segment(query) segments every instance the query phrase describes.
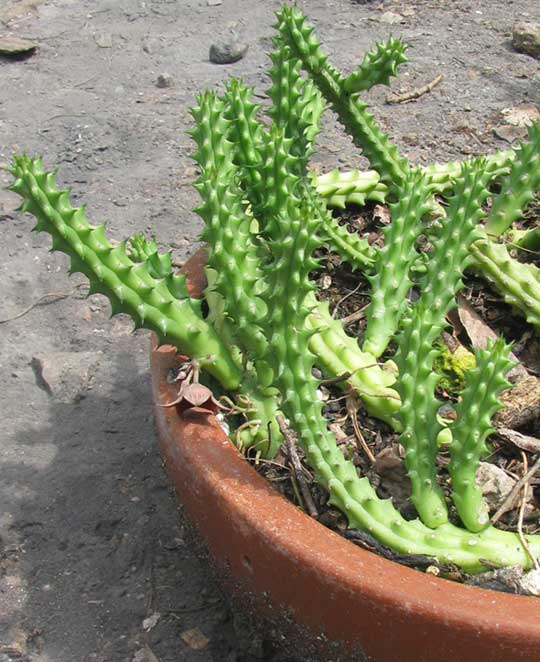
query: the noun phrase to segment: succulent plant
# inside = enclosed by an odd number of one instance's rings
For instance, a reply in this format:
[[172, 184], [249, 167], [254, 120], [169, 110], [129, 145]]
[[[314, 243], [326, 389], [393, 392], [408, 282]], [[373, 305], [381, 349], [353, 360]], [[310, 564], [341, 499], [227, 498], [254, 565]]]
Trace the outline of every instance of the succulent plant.
[[[195, 155], [201, 173], [195, 185], [202, 199], [197, 211], [204, 224], [202, 236], [208, 247], [206, 305], [188, 295], [183, 276], [174, 274], [169, 256], [158, 254], [156, 243], [140, 235], [113, 247], [101, 227], [90, 227], [83, 208], [73, 209], [67, 192], [56, 189], [55, 174], [45, 172], [40, 158], [14, 157], [12, 189], [24, 198], [21, 209], [37, 217], [36, 230], [51, 233], [54, 247], [71, 257], [71, 271], [80, 271], [90, 279], [90, 291], [108, 296], [114, 313], [123, 312], [191, 358], [229, 394], [243, 420], [233, 437], [239, 446], [272, 458], [283, 440], [275, 418], [282, 413], [296, 433], [318, 483], [328, 492], [329, 500], [345, 514], [351, 527], [362, 529], [398, 552], [425, 554], [473, 572], [482, 571], [484, 562], [528, 568], [540, 554], [540, 536], [527, 536], [528, 549], [517, 534], [492, 527], [475, 478], [501, 390], [508, 386], [509, 348], [502, 339], [476, 354], [476, 367], [468, 372], [450, 432], [452, 498], [463, 526], [452, 525], [437, 469], [438, 438], [445, 429], [437, 414], [441, 403], [434, 395], [438, 377], [433, 368], [438, 340], [467, 268], [484, 275], [533, 325], [540, 325], [540, 280], [536, 266], [519, 262], [492, 236], [503, 237], [540, 185], [540, 128], [534, 125], [519, 149], [476, 159], [421, 168], [411, 165], [388, 140], [358, 95], [376, 84], [387, 84], [405, 59], [403, 43], [394, 39], [378, 45], [347, 78], [330, 65], [312, 29], [298, 9], [285, 6], [279, 13], [272, 60], [268, 129], [249, 89], [238, 80], [230, 81], [222, 98], [210, 91], [201, 94], [193, 111]], [[407, 522], [389, 500], [382, 500], [337, 444], [321, 411], [315, 365], [328, 378], [346, 376], [340, 383], [358, 394], [368, 412], [399, 431], [418, 519]], [[372, 286], [367, 326], [360, 346], [330, 314], [327, 304], [317, 299], [312, 273], [321, 264], [315, 253], [323, 245], [337, 252]], [[308, 168], [325, 102], [330, 105], [371, 164], [372, 170], [314, 176]], [[368, 200], [389, 201], [392, 221], [384, 233], [384, 247], [379, 249], [340, 225], [327, 208]], [[501, 186], [488, 213], [485, 204], [494, 180]], [[427, 233], [434, 250], [420, 253], [418, 237]], [[391, 341], [398, 348], [393, 360], [381, 361]], [[406, 297], [413, 285], [420, 294], [414, 305]], [[433, 197], [436, 193], [446, 200], [445, 212]], [[536, 241], [531, 233], [523, 242]]]

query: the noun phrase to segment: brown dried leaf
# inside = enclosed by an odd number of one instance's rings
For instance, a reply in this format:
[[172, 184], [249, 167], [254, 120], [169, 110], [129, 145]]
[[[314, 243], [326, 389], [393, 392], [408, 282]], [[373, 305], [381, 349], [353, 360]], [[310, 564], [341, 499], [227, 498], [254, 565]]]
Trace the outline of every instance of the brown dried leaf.
[[[473, 347], [485, 349], [489, 340], [495, 341], [499, 336], [487, 325], [465, 298], [462, 294], [458, 294], [457, 299], [457, 308], [449, 314], [449, 318], [456, 328], [458, 334], [460, 325], [466, 332]], [[528, 377], [528, 373], [515, 354], [511, 353], [510, 356], [518, 364], [508, 373], [508, 378], [513, 382], [521, 381]]]
[[194, 406], [200, 406], [206, 403], [207, 401], [212, 399], [212, 393], [209, 388], [199, 383], [194, 383], [187, 386], [184, 391], [183, 398], [189, 403]]
[[390, 211], [388, 207], [384, 205], [377, 205], [374, 207], [373, 214], [374, 220], [378, 221], [384, 225], [389, 225], [391, 221]]

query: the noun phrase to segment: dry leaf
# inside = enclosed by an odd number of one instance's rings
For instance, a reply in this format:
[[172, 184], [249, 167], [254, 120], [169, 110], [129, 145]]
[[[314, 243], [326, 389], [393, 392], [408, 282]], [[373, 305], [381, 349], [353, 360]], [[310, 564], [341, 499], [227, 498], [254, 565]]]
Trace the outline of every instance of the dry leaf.
[[[449, 318], [456, 328], [456, 332], [460, 333], [459, 324], [465, 330], [470, 340], [472, 346], [476, 348], [485, 349], [489, 340], [493, 341], [497, 339], [498, 335], [487, 325], [465, 298], [462, 294], [458, 294], [457, 299], [457, 308], [449, 314]], [[513, 382], [518, 382], [528, 377], [528, 373], [515, 354], [511, 353], [510, 356], [518, 364], [508, 373], [508, 378]]]
[[374, 219], [385, 225], [389, 225], [391, 221], [390, 213], [388, 207], [381, 205], [376, 205], [374, 208], [373, 215]]
[[192, 628], [181, 633], [180, 635], [185, 644], [194, 650], [202, 650], [209, 644], [210, 640], [197, 628]]

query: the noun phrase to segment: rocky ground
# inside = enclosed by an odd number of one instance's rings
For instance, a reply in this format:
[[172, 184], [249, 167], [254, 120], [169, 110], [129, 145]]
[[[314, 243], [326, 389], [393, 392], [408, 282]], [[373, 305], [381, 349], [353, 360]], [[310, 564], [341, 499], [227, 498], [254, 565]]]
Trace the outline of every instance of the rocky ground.
[[[148, 334], [132, 332], [129, 320], [110, 317], [105, 299], [86, 296], [83, 276], [66, 277], [66, 256], [48, 253], [49, 236], [30, 234], [32, 220], [16, 212], [17, 196], [2, 189], [0, 193], [0, 348], [2, 433], [0, 453], [0, 661], [88, 662], [279, 659], [232, 614], [193, 548], [160, 463], [153, 432], [148, 371]], [[178, 262], [196, 248], [200, 222], [192, 212], [197, 194], [189, 187], [195, 172], [190, 158], [189, 109], [199, 88], [221, 85], [230, 75], [240, 76], [262, 93], [268, 85], [266, 74], [275, 0], [0, 0], [0, 37], [28, 38], [39, 46], [27, 57], [0, 56], [0, 164], [7, 166], [14, 151], [43, 154], [47, 168], [58, 167], [60, 183], [71, 186], [76, 201], [84, 201], [94, 223], [106, 218], [111, 236], [121, 238], [140, 230], [159, 233], [160, 247], [172, 249]], [[378, 120], [413, 161], [427, 163], [505, 147], [525, 130], [507, 123], [513, 116], [504, 110], [524, 105], [530, 115], [540, 100], [540, 61], [511, 48], [511, 26], [517, 21], [540, 21], [540, 14], [528, 0], [362, 2], [315, 0], [297, 3], [308, 12], [336, 66], [349, 71], [367, 47], [390, 34], [402, 36], [411, 45], [409, 62], [392, 90], [397, 93], [423, 86], [442, 74], [443, 82], [411, 104], [386, 105], [386, 88], [368, 94]], [[320, 168], [357, 166], [362, 163], [353, 147], [329, 117], [316, 158]], [[240, 51], [249, 46], [243, 58], [232, 64], [213, 64], [208, 57], [210, 45], [233, 38]], [[0, 170], [0, 185], [9, 184], [11, 175]]]

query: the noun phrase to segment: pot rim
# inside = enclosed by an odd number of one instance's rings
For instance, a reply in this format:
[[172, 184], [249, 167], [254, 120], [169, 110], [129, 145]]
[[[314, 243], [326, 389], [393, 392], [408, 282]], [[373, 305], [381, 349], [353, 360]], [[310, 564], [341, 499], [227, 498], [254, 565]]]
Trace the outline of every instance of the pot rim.
[[[412, 638], [419, 644], [429, 628], [434, 628], [443, 651], [451, 650], [455, 627], [459, 628], [467, 639], [467, 653], [488, 651], [481, 639], [487, 637], [489, 645], [534, 660], [540, 648], [539, 598], [513, 595], [461, 584], [433, 576], [388, 560], [357, 546], [308, 516], [278, 493], [246, 460], [227, 437], [214, 416], [189, 411], [179, 416], [175, 409], [158, 406], [172, 399], [175, 390], [166, 380], [167, 371], [177, 360], [175, 347], [167, 346], [158, 347], [153, 337], [151, 356], [156, 422], [163, 457], [181, 499], [204, 537], [213, 556], [225, 558], [231, 572], [249, 591], [266, 592], [273, 603], [287, 606], [297, 621], [317, 632], [324, 622], [325, 635], [332, 639], [362, 644], [368, 654], [380, 660], [380, 650], [387, 650], [392, 640], [397, 647]], [[189, 286], [194, 295], [204, 288], [205, 251], [198, 251], [187, 264]], [[322, 589], [311, 586], [311, 598], [300, 597], [297, 584], [302, 578], [310, 582], [322, 581]], [[386, 631], [387, 642], [381, 642], [381, 622], [391, 618], [393, 635]], [[228, 525], [217, 533], [211, 528], [224, 519]], [[258, 551], [267, 554], [260, 563], [252, 557]], [[405, 656], [403, 660], [421, 660], [421, 656]], [[226, 544], [232, 542], [233, 551], [228, 554]], [[270, 551], [279, 559], [268, 561]], [[315, 605], [317, 594], [322, 602]], [[281, 568], [276, 578], [275, 567]]]

